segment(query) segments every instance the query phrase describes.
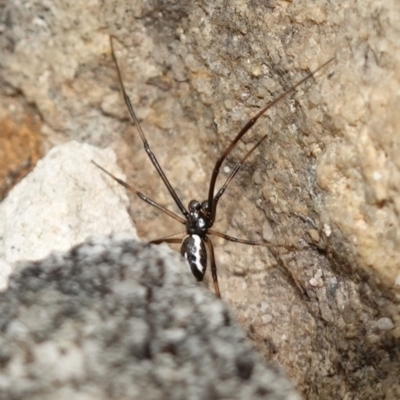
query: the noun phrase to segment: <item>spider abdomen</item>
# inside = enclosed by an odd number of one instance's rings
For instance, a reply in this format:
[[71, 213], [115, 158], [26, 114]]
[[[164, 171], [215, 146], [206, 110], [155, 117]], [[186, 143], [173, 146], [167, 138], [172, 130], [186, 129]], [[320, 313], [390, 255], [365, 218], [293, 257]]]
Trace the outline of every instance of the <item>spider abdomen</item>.
[[198, 281], [202, 281], [207, 267], [207, 255], [205, 246], [203, 240], [198, 235], [192, 234], [194, 235], [188, 235], [183, 239], [181, 247], [181, 255], [186, 259], [189, 264], [192, 273]]

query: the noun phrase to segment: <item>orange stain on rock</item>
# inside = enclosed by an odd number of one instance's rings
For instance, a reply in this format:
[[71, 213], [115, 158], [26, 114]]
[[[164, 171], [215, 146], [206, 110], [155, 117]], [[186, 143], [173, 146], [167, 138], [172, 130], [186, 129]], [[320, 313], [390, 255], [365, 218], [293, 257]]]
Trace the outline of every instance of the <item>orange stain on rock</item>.
[[39, 118], [31, 113], [28, 113], [19, 121], [9, 118], [4, 118], [0, 120], [0, 201], [4, 198], [11, 188], [33, 169], [38, 159], [42, 157], [41, 144], [41, 132], [40, 134], [41, 123]]

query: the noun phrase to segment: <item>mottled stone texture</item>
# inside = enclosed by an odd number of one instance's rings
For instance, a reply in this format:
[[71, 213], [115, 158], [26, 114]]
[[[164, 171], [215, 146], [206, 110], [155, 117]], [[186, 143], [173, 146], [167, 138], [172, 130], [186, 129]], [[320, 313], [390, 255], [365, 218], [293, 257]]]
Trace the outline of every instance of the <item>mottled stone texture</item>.
[[63, 254], [57, 253], [40, 262], [27, 263], [11, 280], [8, 291], [0, 295], [0, 327], [2, 334], [0, 340], [0, 399], [64, 400], [71, 399], [90, 400], [115, 399], [178, 400], [242, 399], [301, 400], [282, 372], [271, 366], [265, 366], [224, 304], [204, 288], [197, 285], [179, 256], [166, 247], [157, 248], [120, 237], [104, 238], [94, 239]]
[[[45, 150], [55, 143], [72, 139], [114, 148], [130, 182], [158, 202], [175, 206], [147, 158], [138, 135], [126, 120], [127, 114], [118, 92], [117, 76], [111, 60], [108, 35], [115, 34], [117, 54], [126, 86], [153, 150], [185, 204], [192, 198], [204, 198], [214, 161], [252, 113], [333, 55], [337, 60], [268, 113], [239, 144], [226, 164], [231, 167], [265, 133], [271, 134], [263, 145], [254, 153], [221, 200], [216, 228], [238, 237], [263, 238], [271, 243], [293, 243], [298, 250], [253, 248], [215, 240], [222, 293], [265, 357], [281, 363], [307, 399], [334, 398], [375, 399], [400, 397], [399, 377], [400, 200], [400, 95], [400, 7], [397, 0], [291, 1], [153, 1], [64, 2], [8, 2], [1, 10], [1, 108], [10, 95], [13, 102], [31, 102], [41, 116]], [[131, 214], [143, 239], [153, 239], [182, 229], [132, 196]]]
[[[33, 171], [15, 187], [10, 192], [6, 198], [0, 205], [0, 260], [5, 261], [11, 268], [0, 265], [0, 291], [7, 286], [7, 281], [13, 267], [20, 260], [40, 260], [53, 251], [64, 251], [92, 236], [100, 234], [125, 233], [134, 239], [138, 238], [127, 211], [129, 200], [124, 189], [114, 181], [106, 177], [90, 160], [106, 165], [111, 172], [123, 178], [123, 174], [116, 164], [116, 154], [110, 149], [103, 149], [83, 143], [70, 142], [54, 147], [37, 163]], [[102, 207], [96, 206], [101, 201]]]

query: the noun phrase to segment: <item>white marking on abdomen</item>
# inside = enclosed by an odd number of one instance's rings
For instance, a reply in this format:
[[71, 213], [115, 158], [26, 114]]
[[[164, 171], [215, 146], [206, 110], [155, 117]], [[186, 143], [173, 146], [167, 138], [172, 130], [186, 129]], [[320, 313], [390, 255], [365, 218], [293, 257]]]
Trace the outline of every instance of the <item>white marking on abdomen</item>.
[[181, 248], [181, 253], [186, 259], [190, 267], [191, 272], [195, 276], [197, 280], [201, 281], [203, 279], [207, 266], [206, 251], [203, 243], [199, 235], [193, 235], [187, 235], [183, 240]]
[[196, 251], [194, 255], [196, 256], [196, 262], [195, 260], [196, 266], [196, 267], [203, 275], [204, 273], [204, 265], [201, 264], [201, 258], [200, 254], [201, 246], [201, 240], [199, 236], [197, 235], [191, 235], [194, 240]]

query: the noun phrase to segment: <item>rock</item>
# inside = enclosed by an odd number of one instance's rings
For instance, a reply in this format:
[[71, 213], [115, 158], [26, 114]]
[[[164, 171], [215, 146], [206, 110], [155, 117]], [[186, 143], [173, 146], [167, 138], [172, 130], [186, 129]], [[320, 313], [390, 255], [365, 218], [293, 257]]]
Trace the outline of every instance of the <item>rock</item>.
[[226, 305], [195, 281], [182, 259], [165, 245], [153, 246], [139, 243], [123, 235], [89, 240], [66, 253], [54, 253], [44, 260], [26, 263], [12, 276], [8, 290], [0, 294], [0, 399], [27, 398], [34, 400], [60, 400], [73, 399], [89, 400], [116, 399], [239, 399], [300, 400], [299, 396], [280, 370], [263, 363], [232, 316]]
[[[39, 260], [55, 250], [64, 251], [94, 235], [127, 232], [133, 238], [137, 238], [136, 231], [127, 212], [128, 200], [125, 190], [91, 163], [93, 159], [123, 179], [123, 175], [116, 165], [115, 155], [110, 149], [102, 150], [91, 145], [71, 142], [52, 148], [43, 159], [39, 161], [34, 170], [12, 189], [5, 200], [0, 205], [0, 258], [10, 266], [21, 260]], [[0, 287], [5, 288], [10, 269], [3, 266], [0, 275], [2, 279]]]
[[[291, 248], [255, 248], [214, 239], [221, 292], [263, 356], [282, 365], [307, 399], [334, 398], [399, 398], [400, 338], [399, 274], [400, 244], [399, 101], [400, 71], [398, 30], [400, 15], [398, 0], [338, 1], [315, 0], [293, 1], [235, 1], [231, 8], [223, 1], [126, 1], [91, 2], [85, 7], [54, 2], [47, 8], [37, 1], [9, 2], [0, 15], [1, 82], [0, 87], [0, 117], [33, 112], [40, 121], [44, 151], [61, 142], [75, 140], [113, 149], [129, 183], [153, 199], [177, 212], [174, 203], [145, 153], [138, 133], [127, 120], [127, 111], [119, 93], [117, 76], [110, 52], [109, 34], [116, 36], [115, 47], [126, 88], [151, 147], [184, 205], [192, 199], [204, 200], [214, 163], [243, 125], [262, 106], [334, 55], [336, 60], [268, 112], [243, 138], [222, 166], [218, 188], [239, 159], [266, 133], [269, 138], [253, 153], [221, 198], [215, 228], [237, 237], [293, 244]], [[182, 227], [131, 195], [130, 213], [144, 241], [179, 231]], [[388, 317], [393, 323], [393, 330], [378, 330], [375, 322]]]

